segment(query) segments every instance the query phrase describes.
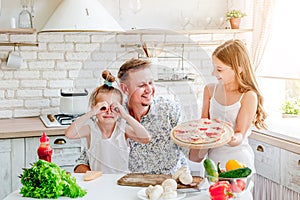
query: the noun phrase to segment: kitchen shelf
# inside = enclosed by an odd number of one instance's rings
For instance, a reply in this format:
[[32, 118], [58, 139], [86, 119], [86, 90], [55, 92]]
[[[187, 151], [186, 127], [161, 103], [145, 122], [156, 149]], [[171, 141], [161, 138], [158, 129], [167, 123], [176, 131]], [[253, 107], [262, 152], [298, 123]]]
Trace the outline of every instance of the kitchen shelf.
[[128, 30], [125, 32], [117, 33], [120, 34], [138, 34], [136, 33], [143, 34], [163, 34], [161, 33], [174, 34], [237, 34], [251, 32], [254, 30], [252, 29], [204, 29], [186, 30], [174, 30], [156, 29], [135, 29], [133, 30]]
[[155, 80], [155, 83], [166, 83], [181, 82], [194, 82], [194, 79], [184, 79], [172, 80], [168, 80], [159, 79]]
[[38, 43], [32, 43], [18, 42], [0, 42], [0, 46], [38, 46]]
[[0, 34], [32, 34], [36, 32], [36, 29], [26, 29], [14, 28], [11, 28], [7, 29], [0, 29]]

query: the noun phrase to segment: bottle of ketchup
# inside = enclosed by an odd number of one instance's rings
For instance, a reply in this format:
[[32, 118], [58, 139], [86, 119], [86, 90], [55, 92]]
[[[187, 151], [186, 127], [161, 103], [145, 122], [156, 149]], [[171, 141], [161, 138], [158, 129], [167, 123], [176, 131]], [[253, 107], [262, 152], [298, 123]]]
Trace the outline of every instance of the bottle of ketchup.
[[42, 136], [40, 138], [40, 145], [37, 151], [39, 159], [45, 160], [46, 161], [51, 162], [52, 152], [52, 148], [50, 146], [50, 140], [48, 136], [47, 136], [45, 132], [43, 132]]

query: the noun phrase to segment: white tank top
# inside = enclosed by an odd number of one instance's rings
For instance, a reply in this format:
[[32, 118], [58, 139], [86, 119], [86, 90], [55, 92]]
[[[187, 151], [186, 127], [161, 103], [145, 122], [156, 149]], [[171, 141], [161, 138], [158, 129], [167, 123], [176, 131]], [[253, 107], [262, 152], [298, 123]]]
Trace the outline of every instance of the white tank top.
[[[254, 155], [253, 151], [248, 142], [248, 137], [251, 133], [250, 127], [247, 131], [244, 139], [240, 145], [232, 147], [227, 144], [223, 146], [216, 148], [210, 149], [207, 156], [216, 162], [221, 162], [221, 168], [225, 168], [225, 165], [228, 160], [233, 159], [239, 160], [245, 164], [255, 172], [254, 161]], [[210, 110], [209, 108], [210, 119], [214, 119], [216, 118], [232, 123], [234, 130], [236, 123], [237, 116], [242, 104], [240, 102], [243, 97], [244, 93], [241, 96], [239, 100], [233, 104], [227, 106], [221, 105], [223, 104], [218, 103], [214, 96], [215, 96], [216, 85], [215, 85], [212, 98], [210, 100]]]
[[88, 150], [89, 163], [91, 170], [99, 170], [106, 174], [121, 173], [129, 173], [128, 167], [129, 147], [125, 138], [125, 131], [126, 121], [123, 119], [117, 121], [116, 125], [112, 134], [110, 138], [103, 138], [101, 131], [97, 124], [97, 122], [93, 120], [89, 120], [88, 125], [90, 126], [91, 136], [90, 146]]

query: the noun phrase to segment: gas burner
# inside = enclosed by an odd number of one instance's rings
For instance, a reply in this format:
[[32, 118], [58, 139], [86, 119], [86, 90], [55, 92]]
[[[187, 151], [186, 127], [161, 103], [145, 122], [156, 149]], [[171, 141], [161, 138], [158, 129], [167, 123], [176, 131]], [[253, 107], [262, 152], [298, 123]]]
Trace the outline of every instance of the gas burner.
[[62, 125], [70, 125], [78, 116], [63, 114], [56, 114], [58, 115], [54, 115], [55, 119]]
[[65, 114], [57, 114], [55, 115], [50, 114], [46, 115], [41, 115], [40, 118], [46, 127], [64, 127], [68, 126], [79, 117], [84, 114], [73, 115]]

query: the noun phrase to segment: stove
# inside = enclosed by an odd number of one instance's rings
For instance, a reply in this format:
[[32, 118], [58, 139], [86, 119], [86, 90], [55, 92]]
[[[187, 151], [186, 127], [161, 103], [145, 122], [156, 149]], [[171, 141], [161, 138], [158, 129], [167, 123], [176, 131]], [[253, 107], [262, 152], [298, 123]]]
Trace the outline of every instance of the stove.
[[45, 115], [40, 115], [40, 118], [42, 122], [43, 122], [45, 126], [49, 128], [54, 127], [67, 127], [74, 121], [83, 114], [72, 115], [66, 114], [59, 114], [51, 115], [53, 114], [49, 114]]

